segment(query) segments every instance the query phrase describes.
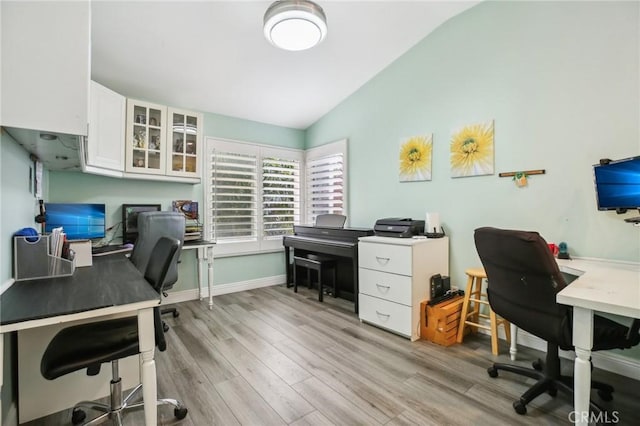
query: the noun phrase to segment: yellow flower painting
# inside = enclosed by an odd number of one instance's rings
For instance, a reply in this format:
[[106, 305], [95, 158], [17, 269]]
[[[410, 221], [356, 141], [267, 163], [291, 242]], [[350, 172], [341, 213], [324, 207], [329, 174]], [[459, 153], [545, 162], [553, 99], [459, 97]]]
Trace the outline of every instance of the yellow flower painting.
[[399, 177], [401, 182], [420, 181], [431, 180], [432, 144], [432, 135], [426, 136], [414, 136], [402, 141], [401, 143], [399, 159]]
[[450, 146], [451, 155], [450, 157], [452, 177], [460, 177], [486, 175], [494, 174], [494, 123], [493, 120], [487, 123], [475, 124], [466, 126], [453, 134]]

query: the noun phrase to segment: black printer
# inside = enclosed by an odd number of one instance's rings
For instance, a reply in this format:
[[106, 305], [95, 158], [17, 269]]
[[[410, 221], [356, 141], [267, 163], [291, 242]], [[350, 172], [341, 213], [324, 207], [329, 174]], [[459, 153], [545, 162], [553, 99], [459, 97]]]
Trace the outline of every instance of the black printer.
[[416, 235], [420, 235], [424, 234], [425, 220], [414, 220], [410, 218], [385, 218], [383, 219], [378, 219], [375, 224], [374, 229], [375, 235], [387, 237], [410, 238]]

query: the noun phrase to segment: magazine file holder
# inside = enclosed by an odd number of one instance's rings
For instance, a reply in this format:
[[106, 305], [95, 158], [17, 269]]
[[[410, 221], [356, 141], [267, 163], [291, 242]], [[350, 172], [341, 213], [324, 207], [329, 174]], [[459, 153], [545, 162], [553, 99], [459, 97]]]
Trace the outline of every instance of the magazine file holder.
[[51, 255], [50, 250], [49, 235], [41, 235], [37, 237], [14, 237], [14, 277], [15, 281], [57, 277], [66, 276], [70, 276], [74, 273], [75, 265], [73, 261]]

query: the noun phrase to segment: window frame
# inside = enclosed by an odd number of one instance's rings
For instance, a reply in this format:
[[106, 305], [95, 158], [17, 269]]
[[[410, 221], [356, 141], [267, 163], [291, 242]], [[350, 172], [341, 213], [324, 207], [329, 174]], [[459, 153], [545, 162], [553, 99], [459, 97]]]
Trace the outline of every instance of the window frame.
[[303, 215], [304, 223], [311, 226], [314, 225], [311, 213], [308, 208], [310, 204], [310, 194], [308, 191], [306, 179], [307, 171], [307, 166], [309, 162], [327, 157], [338, 155], [342, 155], [343, 159], [342, 165], [343, 169], [342, 190], [343, 202], [342, 214], [347, 216], [345, 227], [349, 226], [348, 203], [348, 159], [347, 152], [348, 140], [347, 138], [304, 150], [304, 175], [305, 179], [304, 186], [304, 193], [305, 207]]

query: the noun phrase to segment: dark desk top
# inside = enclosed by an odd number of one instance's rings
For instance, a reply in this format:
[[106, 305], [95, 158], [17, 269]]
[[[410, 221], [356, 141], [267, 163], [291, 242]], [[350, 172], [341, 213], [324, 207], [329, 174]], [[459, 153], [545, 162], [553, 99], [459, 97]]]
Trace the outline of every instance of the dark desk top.
[[75, 313], [113, 306], [117, 306], [156, 299], [160, 300], [159, 295], [123, 253], [113, 255], [93, 258], [93, 266], [76, 268], [72, 276], [22, 281], [17, 281], [0, 296], [0, 326], [19, 322]]
[[215, 245], [215, 241], [201, 240], [185, 240], [183, 244], [183, 248], [194, 247], [208, 246]]

